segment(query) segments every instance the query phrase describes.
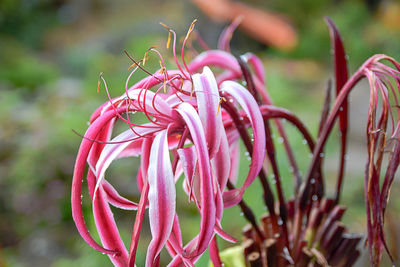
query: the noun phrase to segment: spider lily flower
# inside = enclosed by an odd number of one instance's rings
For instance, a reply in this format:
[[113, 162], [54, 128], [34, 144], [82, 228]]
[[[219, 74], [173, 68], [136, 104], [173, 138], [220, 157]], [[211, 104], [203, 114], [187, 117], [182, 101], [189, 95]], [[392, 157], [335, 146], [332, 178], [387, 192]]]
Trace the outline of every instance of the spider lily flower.
[[[264, 156], [265, 139], [263, 119], [257, 104], [251, 94], [242, 86], [225, 78], [223, 74], [216, 78], [207, 65], [222, 68], [231, 76], [237, 76], [241, 73], [236, 59], [227, 52], [215, 50], [205, 52], [193, 60], [188, 66], [184, 63], [184, 70], [177, 61], [178, 70], [166, 70], [164, 66], [160, 71], [150, 75], [126, 90], [125, 94], [117, 98], [112, 98], [93, 113], [89, 127], [84, 136], [77, 157], [74, 172], [71, 197], [73, 218], [79, 232], [85, 241], [95, 249], [107, 254], [115, 266], [134, 266], [135, 259], [145, 208], [149, 209], [149, 219], [152, 238], [147, 250], [146, 266], [158, 266], [160, 252], [165, 246], [172, 257], [171, 267], [182, 263], [191, 266], [215, 240], [216, 234], [231, 242], [236, 240], [221, 229], [221, 221], [224, 207], [231, 206], [239, 202], [245, 190], [253, 181], [262, 167]], [[241, 110], [254, 134], [252, 161], [249, 169], [249, 173], [242, 186], [231, 190], [226, 189], [228, 180], [235, 172], [234, 159], [227, 157], [232, 149], [237, 152], [238, 139], [234, 129], [226, 130], [223, 121], [228, 117], [225, 110], [219, 106], [225, 97], [235, 101], [235, 109]], [[107, 169], [113, 161], [119, 158], [141, 156], [141, 163], [137, 177], [137, 184], [141, 194], [139, 203], [132, 202], [119, 194], [106, 178]], [[182, 243], [182, 238], [179, 225], [179, 214], [176, 208], [176, 193], [175, 184], [184, 173], [184, 188], [190, 200], [194, 202], [200, 213], [200, 231], [185, 247]], [[110, 204], [118, 208], [137, 211], [129, 251], [122, 240], [110, 208]], [[87, 229], [82, 210], [82, 183], [86, 166], [89, 167], [86, 175], [97, 230], [102, 244], [97, 243]], [[132, 113], [143, 113], [148, 119], [149, 123], [137, 124], [130, 117]], [[130, 127], [125, 131], [116, 135], [114, 127], [117, 121], [122, 121]], [[146, 71], [138, 62], [134, 62], [134, 69], [128, 79], [139, 69]], [[107, 85], [101, 76], [107, 91]], [[175, 35], [173, 44], [175, 52]]]
[[[188, 36], [193, 29], [193, 23], [182, 45], [182, 65], [176, 59], [176, 34], [165, 25], [173, 39], [172, 48], [177, 70], [167, 70], [159, 52], [153, 48], [148, 50], [160, 57], [161, 69], [155, 73], [148, 72], [143, 66], [147, 53], [142, 61], [136, 61], [127, 54], [133, 62], [132, 71], [127, 80], [124, 94], [116, 98], [110, 98], [92, 114], [89, 127], [84, 136], [76, 159], [71, 196], [73, 218], [80, 235], [93, 248], [108, 255], [114, 266], [134, 266], [142, 224], [147, 208], [152, 238], [147, 248], [146, 267], [159, 266], [161, 250], [165, 248], [171, 256], [170, 266], [193, 266], [207, 248], [214, 267], [223, 266], [216, 240], [217, 235], [230, 242], [237, 241], [222, 229], [223, 209], [238, 205], [251, 226], [244, 231], [244, 255], [251, 266], [275, 265], [281, 266], [294, 265], [304, 266], [316, 259], [320, 265], [352, 265], [359, 256], [356, 246], [361, 241], [361, 236], [345, 234], [346, 227], [339, 222], [345, 210], [339, 203], [345, 164], [348, 122], [347, 97], [359, 81], [365, 77], [369, 83], [370, 97], [366, 131], [367, 137], [368, 159], [365, 178], [365, 193], [370, 261], [375, 266], [379, 265], [383, 248], [388, 252], [383, 229], [384, 215], [390, 191], [400, 160], [399, 104], [397, 98], [400, 88], [400, 64], [386, 55], [376, 55], [367, 60], [352, 76], [348, 75], [344, 48], [338, 30], [332, 21], [327, 19], [334, 51], [336, 99], [330, 110], [330, 92], [326, 98], [316, 142], [303, 122], [288, 110], [274, 106], [267, 92], [263, 65], [260, 59], [249, 53], [237, 59], [229, 53], [229, 41], [237, 21], [224, 32], [219, 41], [219, 50], [208, 50], [198, 55], [187, 65], [184, 59], [184, 49]], [[136, 180], [141, 199], [136, 203], [120, 195], [107, 179], [107, 169], [118, 158], [141, 156]], [[337, 119], [339, 123], [341, 149], [335, 198], [325, 197], [322, 157], [326, 142]], [[182, 178], [183, 190], [198, 209], [200, 216], [200, 230], [187, 244], [183, 244], [178, 211], [176, 207], [176, 183]], [[294, 178], [295, 199], [285, 200], [271, 130], [270, 119], [274, 123], [282, 140]], [[288, 141], [281, 119], [287, 120], [300, 132], [313, 155], [306, 175], [301, 178], [292, 149]], [[109, 205], [122, 209], [135, 210], [136, 214], [129, 250], [123, 242]], [[257, 221], [251, 209], [241, 197], [258, 176], [263, 190], [263, 200], [268, 212]], [[82, 209], [82, 185], [87, 167], [86, 177], [95, 221], [101, 244], [96, 242], [86, 227]], [[248, 174], [242, 183], [237, 180], [240, 139], [244, 144], [251, 158]], [[128, 88], [129, 79], [138, 70], [147, 72], [147, 77]], [[384, 153], [392, 145], [383, 182], [379, 183]], [[138, 124], [131, 116], [135, 113], [143, 114], [149, 122]], [[276, 201], [266, 173], [271, 172], [275, 178]], [[115, 125], [120, 120], [128, 129], [118, 133]], [[108, 94], [107, 85], [101, 74], [99, 82], [103, 81]], [[210, 68], [222, 70], [213, 73]], [[253, 133], [251, 139], [248, 129]]]

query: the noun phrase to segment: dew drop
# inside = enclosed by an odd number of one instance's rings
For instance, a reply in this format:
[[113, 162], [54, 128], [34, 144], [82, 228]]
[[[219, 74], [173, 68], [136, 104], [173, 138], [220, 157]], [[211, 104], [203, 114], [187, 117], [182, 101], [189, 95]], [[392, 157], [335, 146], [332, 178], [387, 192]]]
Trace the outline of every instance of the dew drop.
[[318, 196], [317, 195], [313, 195], [312, 198], [313, 201], [317, 201], [318, 200]]
[[243, 121], [245, 119], [243, 117], [239, 117], [239, 120]]
[[343, 107], [340, 107], [339, 110], [342, 111], [343, 111]]
[[307, 140], [305, 139], [303, 139], [302, 142], [303, 145], [306, 145], [307, 144]]
[[244, 154], [247, 156], [249, 156], [249, 152], [247, 150]]
[[349, 156], [350, 155], [346, 154], [345, 153], [344, 158], [346, 161], [349, 160]]
[[229, 98], [229, 102], [233, 103], [233, 99], [231, 98], [230, 100]]
[[311, 154], [310, 152], [308, 155], [309, 158], [312, 158], [313, 156], [312, 152]]
[[292, 166], [291, 166], [288, 168], [289, 172], [293, 172], [294, 170]]
[[271, 178], [274, 179], [275, 177], [275, 175], [273, 174], [271, 174]]
[[240, 216], [244, 216], [244, 213], [242, 212], [240, 212]]
[[315, 182], [315, 179], [311, 179], [310, 182], [311, 184], [315, 184], [316, 180]]
[[251, 161], [251, 157], [249, 155], [247, 158], [248, 161]]
[[281, 137], [278, 138], [278, 143], [281, 144], [283, 143], [284, 139]]
[[324, 157], [324, 153], [320, 153], [319, 155], [322, 159]]
[[280, 218], [277, 223], [279, 224], [277, 225], [283, 225], [283, 222]]
[[88, 121], [85, 123], [89, 126], [90, 126], [90, 122]]
[[247, 85], [246, 81], [242, 81], [242, 85], [245, 86]]

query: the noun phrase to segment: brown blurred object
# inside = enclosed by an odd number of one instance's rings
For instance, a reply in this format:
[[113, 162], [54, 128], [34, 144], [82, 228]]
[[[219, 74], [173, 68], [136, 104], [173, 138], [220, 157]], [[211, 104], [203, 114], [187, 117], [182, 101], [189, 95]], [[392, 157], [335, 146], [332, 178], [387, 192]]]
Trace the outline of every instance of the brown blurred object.
[[233, 2], [229, 0], [190, 0], [208, 16], [215, 21], [220, 22], [232, 21], [236, 18], [240, 16], [243, 18], [239, 28], [241, 29], [255, 39], [267, 45], [269, 45], [281, 50], [291, 50], [296, 46], [298, 42], [296, 33], [294, 29], [283, 16], [275, 14], [237, 2]]
[[388, 2], [380, 8], [378, 15], [379, 18], [386, 27], [394, 31], [399, 31], [400, 29], [400, 3], [398, 2]]

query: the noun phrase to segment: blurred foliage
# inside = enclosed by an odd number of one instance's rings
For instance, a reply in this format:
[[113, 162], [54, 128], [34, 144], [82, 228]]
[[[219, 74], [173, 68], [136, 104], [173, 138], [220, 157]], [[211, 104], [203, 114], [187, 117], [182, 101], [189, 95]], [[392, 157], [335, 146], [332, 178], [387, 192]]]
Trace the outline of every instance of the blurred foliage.
[[[183, 29], [188, 27], [194, 16], [201, 16], [191, 4], [178, 1], [151, 0], [144, 3], [137, 1], [79, 0], [1, 0], [0, 5], [0, 227], [0, 266], [103, 266], [109, 263], [107, 258], [89, 247], [78, 235], [70, 214], [70, 186], [75, 155], [81, 139], [71, 129], [84, 134], [91, 111], [106, 100], [104, 85], [97, 94], [97, 82], [99, 73], [103, 71], [112, 97], [123, 92], [131, 61], [123, 54], [124, 48], [136, 58], [141, 58], [149, 47], [155, 45], [164, 50], [167, 34], [157, 23], [162, 21], [177, 29], [179, 36], [184, 34]], [[384, 52], [398, 58], [400, 54], [398, 30], [387, 14], [389, 5], [395, 11], [396, 4], [389, 1], [373, 12], [367, 9], [363, 1], [298, 0], [295, 5], [290, 1], [271, 0], [266, 2], [259, 0], [247, 2], [284, 14], [289, 17], [298, 30], [300, 41], [298, 48], [288, 54], [263, 48], [257, 52], [265, 62], [268, 74], [267, 79], [272, 97], [277, 105], [288, 107], [306, 121], [315, 131], [319, 120], [315, 111], [320, 109], [330, 67], [329, 38], [327, 28], [323, 21], [323, 15], [330, 15], [341, 30], [350, 59], [352, 70], [373, 53]], [[110, 169], [113, 182], [130, 198], [137, 200], [134, 180], [137, 163], [127, 160]], [[195, 207], [186, 204], [186, 197], [180, 192], [177, 206], [185, 213], [182, 220], [184, 235], [190, 237], [199, 226]], [[129, 240], [133, 217], [132, 213], [116, 212], [125, 240]], [[264, 211], [258, 188], [254, 185], [245, 196], [259, 214]], [[251, 42], [237, 40], [244, 36], [239, 32], [233, 40], [233, 47], [242, 52], [252, 50]], [[238, 233], [246, 221], [240, 216], [236, 223], [222, 221], [228, 232]], [[222, 26], [201, 28], [205, 23], [199, 22], [200, 32], [214, 37]], [[283, 175], [286, 195], [291, 195], [291, 176], [289, 168]], [[294, 136], [290, 141], [295, 143], [296, 153], [301, 155], [305, 149], [300, 136]], [[86, 198], [85, 212], [91, 231], [95, 232], [89, 203]], [[151, 72], [158, 68], [158, 58], [151, 54], [147, 67]], [[238, 217], [239, 209], [235, 207], [226, 211], [227, 217]], [[248, 161], [242, 160], [240, 170], [243, 177], [248, 167]], [[131, 84], [146, 75], [141, 71], [134, 75]], [[279, 165], [286, 165], [286, 159], [283, 155], [279, 157]], [[146, 228], [143, 243], [148, 242], [149, 234]], [[208, 260], [204, 256], [199, 266], [206, 266]], [[360, 192], [361, 183], [349, 192]], [[308, 158], [300, 157], [301, 165], [307, 163]], [[157, 5], [157, 9], [149, 9], [150, 5]], [[142, 255], [138, 262], [145, 261]], [[332, 154], [336, 151], [332, 143]], [[166, 58], [172, 57], [168, 51]], [[347, 199], [353, 199], [351, 193]]]

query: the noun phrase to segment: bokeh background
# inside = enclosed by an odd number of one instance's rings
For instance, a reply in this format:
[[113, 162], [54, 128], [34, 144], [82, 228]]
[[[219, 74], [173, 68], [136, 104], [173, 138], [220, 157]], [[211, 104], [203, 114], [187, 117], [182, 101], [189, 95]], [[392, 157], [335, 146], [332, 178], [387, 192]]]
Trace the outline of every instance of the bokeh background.
[[[108, 258], [90, 248], [80, 237], [71, 218], [70, 205], [71, 180], [75, 156], [81, 140], [71, 129], [84, 134], [91, 112], [107, 99], [104, 90], [97, 91], [97, 82], [100, 71], [104, 73], [112, 96], [117, 96], [123, 92], [130, 62], [123, 52], [124, 48], [137, 58], [141, 58], [149, 46], [159, 46], [166, 59], [171, 59], [171, 51], [166, 51], [165, 46], [168, 34], [158, 23], [163, 22], [175, 29], [179, 36], [184, 36], [193, 19], [198, 18], [196, 28], [210, 47], [216, 47], [218, 35], [229, 22], [210, 19], [190, 1], [174, 0], [121, 1], [101, 0], [0, 0], [0, 266], [111, 266]], [[386, 53], [400, 60], [400, 2], [395, 0], [345, 0], [298, 0], [294, 2], [289, 0], [242, 0], [255, 8], [283, 14], [296, 30], [299, 44], [290, 51], [283, 51], [256, 41], [240, 30], [234, 34], [231, 50], [237, 55], [251, 50], [265, 62], [270, 93], [276, 104], [294, 111], [316, 133], [320, 111], [327, 82], [333, 75], [328, 31], [323, 19], [327, 14], [336, 22], [343, 35], [352, 73], [373, 53]], [[350, 207], [343, 220], [353, 232], [365, 233], [365, 222], [362, 179], [365, 158], [364, 133], [368, 93], [362, 85], [351, 96], [351, 127], [349, 148], [350, 152], [342, 202]], [[133, 200], [139, 199], [134, 179], [138, 163], [137, 159], [126, 159], [112, 166], [107, 176], [125, 196]], [[393, 187], [386, 232], [395, 257], [399, 251], [400, 188], [398, 183]], [[186, 197], [180, 194], [178, 198], [184, 235], [190, 238], [198, 229], [198, 216], [195, 208], [186, 204]], [[328, 193], [332, 192], [337, 164], [337, 136], [332, 136], [325, 163]], [[238, 238], [245, 222], [236, 207], [226, 211], [224, 227]], [[135, 213], [114, 210], [125, 240], [129, 240]], [[258, 186], [253, 186], [244, 197], [259, 215], [264, 211]], [[279, 163], [283, 171], [286, 196], [292, 195], [292, 180], [285, 157], [278, 149]], [[309, 157], [299, 136], [293, 134], [292, 141], [304, 173]], [[90, 203], [84, 199], [85, 214], [90, 228], [95, 233]], [[146, 243], [150, 237], [145, 227], [138, 260], [143, 263]], [[158, 60], [150, 57], [148, 65], [150, 70], [157, 70]], [[240, 175], [245, 175], [248, 164], [244, 155]], [[207, 266], [207, 260], [204, 256], [198, 266]], [[139, 80], [145, 74], [137, 73], [132, 80]], [[360, 259], [359, 266], [366, 264], [364, 259]], [[221, 242], [222, 247], [229, 245]]]

